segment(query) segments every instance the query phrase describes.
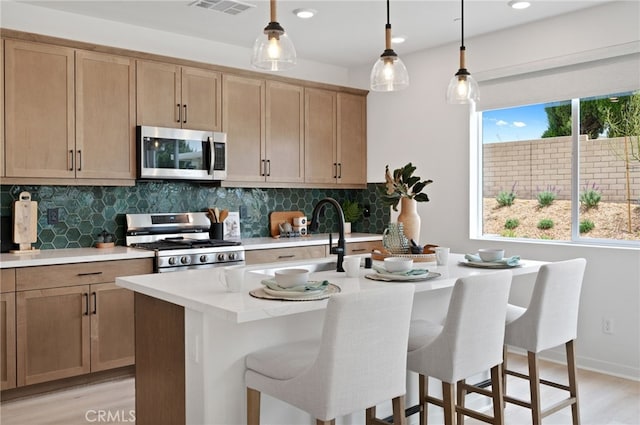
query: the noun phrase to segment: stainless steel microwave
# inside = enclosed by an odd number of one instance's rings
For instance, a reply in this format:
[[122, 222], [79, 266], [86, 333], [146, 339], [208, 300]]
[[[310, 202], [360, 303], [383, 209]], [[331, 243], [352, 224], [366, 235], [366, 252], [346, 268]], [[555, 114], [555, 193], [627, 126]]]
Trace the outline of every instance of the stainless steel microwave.
[[224, 180], [227, 176], [226, 167], [227, 161], [226, 134], [217, 132], [146, 126], [137, 126], [138, 179], [166, 179], [212, 181]]

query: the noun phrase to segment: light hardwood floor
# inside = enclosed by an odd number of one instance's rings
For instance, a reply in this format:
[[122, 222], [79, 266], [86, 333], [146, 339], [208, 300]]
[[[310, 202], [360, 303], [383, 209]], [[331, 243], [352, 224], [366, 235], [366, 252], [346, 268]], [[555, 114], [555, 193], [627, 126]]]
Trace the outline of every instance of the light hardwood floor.
[[[5, 402], [0, 407], [0, 424], [5, 425], [27, 425], [62, 424], [66, 425], [103, 423], [129, 425], [133, 423], [134, 399], [134, 378], [127, 378], [88, 386], [83, 386], [39, 396]], [[578, 370], [578, 380], [580, 397], [581, 421], [582, 425], [640, 425], [640, 382], [623, 379], [584, 370]], [[506, 423], [510, 425], [531, 424], [529, 411], [518, 406], [508, 405], [505, 411]], [[566, 381], [564, 369], [559, 365], [542, 361], [542, 377]], [[544, 425], [571, 424], [570, 408], [567, 408], [542, 420]], [[510, 377], [507, 385], [510, 393], [523, 398], [528, 394], [527, 385], [525, 381]], [[518, 355], [510, 355], [509, 365], [523, 371], [526, 366], [526, 359]], [[543, 392], [542, 399], [545, 404], [563, 395], [559, 390], [550, 389]], [[429, 406], [433, 416], [432, 424], [438, 423], [438, 408]], [[474, 420], [468, 419], [464, 422], [469, 425], [479, 423]], [[411, 423], [415, 423], [417, 415], [411, 418]]]

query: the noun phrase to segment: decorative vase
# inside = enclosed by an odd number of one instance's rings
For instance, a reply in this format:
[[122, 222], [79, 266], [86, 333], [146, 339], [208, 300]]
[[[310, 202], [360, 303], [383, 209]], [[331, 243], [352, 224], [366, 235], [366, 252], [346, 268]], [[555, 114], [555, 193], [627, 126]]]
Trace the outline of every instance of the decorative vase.
[[420, 236], [421, 219], [417, 212], [417, 203], [414, 199], [406, 198], [401, 198], [401, 211], [397, 218], [397, 221], [403, 223], [404, 233], [409, 240], [413, 240], [418, 244]]
[[403, 231], [403, 223], [395, 223], [391, 222], [383, 233], [383, 246], [390, 254], [407, 254], [409, 251], [409, 243]]

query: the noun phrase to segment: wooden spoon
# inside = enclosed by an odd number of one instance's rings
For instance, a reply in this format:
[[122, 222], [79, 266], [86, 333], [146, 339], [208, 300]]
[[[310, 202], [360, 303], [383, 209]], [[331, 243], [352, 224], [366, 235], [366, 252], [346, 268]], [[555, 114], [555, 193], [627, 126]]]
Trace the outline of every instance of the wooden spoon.
[[227, 209], [223, 209], [220, 213], [219, 220], [220, 222], [224, 222], [224, 220], [228, 217], [229, 213], [229, 211]]
[[215, 222], [216, 221], [218, 224], [220, 221], [220, 212], [218, 207], [214, 207]]
[[214, 223], [217, 222], [217, 218], [214, 209], [210, 208], [208, 208], [208, 214], [209, 218], [213, 224]]

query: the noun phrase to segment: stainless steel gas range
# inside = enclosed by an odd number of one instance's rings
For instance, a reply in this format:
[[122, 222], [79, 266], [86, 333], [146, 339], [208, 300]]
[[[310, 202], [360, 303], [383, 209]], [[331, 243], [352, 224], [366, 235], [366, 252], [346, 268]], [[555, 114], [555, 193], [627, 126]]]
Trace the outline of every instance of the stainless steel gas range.
[[126, 245], [131, 247], [152, 250], [156, 252], [154, 271], [159, 273], [195, 269], [217, 267], [240, 264], [244, 264], [245, 256], [244, 249], [239, 241], [221, 240], [209, 238], [210, 221], [204, 212], [185, 213], [126, 214]]

